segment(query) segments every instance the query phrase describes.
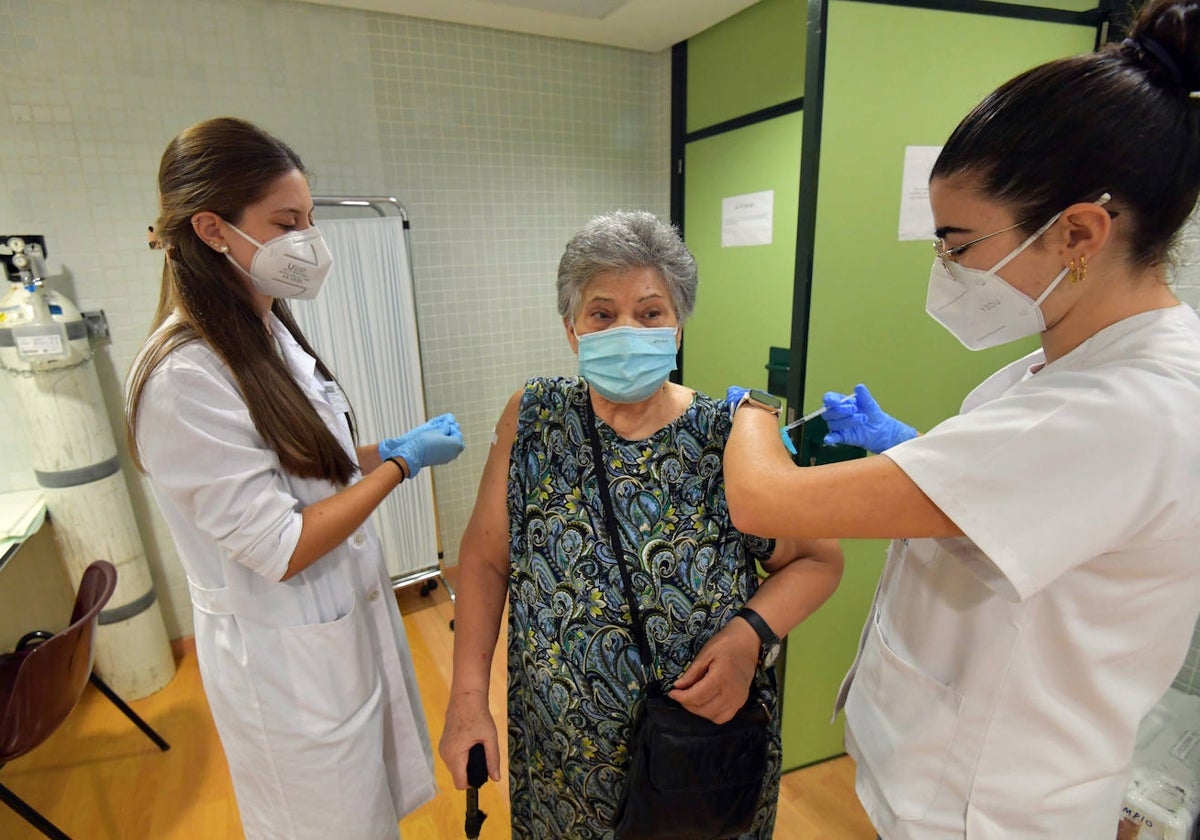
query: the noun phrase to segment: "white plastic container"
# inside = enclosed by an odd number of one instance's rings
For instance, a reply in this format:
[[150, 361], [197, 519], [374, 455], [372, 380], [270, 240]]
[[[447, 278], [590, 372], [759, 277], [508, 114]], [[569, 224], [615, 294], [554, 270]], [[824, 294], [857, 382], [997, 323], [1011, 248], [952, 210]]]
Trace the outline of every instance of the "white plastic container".
[[1118, 836], [1119, 840], [1191, 840], [1200, 814], [1200, 698], [1171, 688], [1143, 720], [1139, 727], [1132, 770], [1126, 793]]

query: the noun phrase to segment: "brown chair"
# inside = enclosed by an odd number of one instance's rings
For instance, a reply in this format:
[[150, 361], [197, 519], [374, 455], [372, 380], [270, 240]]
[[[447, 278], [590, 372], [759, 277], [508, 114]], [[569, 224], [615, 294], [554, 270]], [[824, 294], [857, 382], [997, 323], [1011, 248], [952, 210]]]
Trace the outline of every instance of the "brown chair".
[[[32, 750], [49, 737], [71, 712], [89, 681], [107, 697], [163, 751], [170, 746], [92, 672], [93, 639], [100, 612], [115, 590], [117, 574], [113, 565], [105, 561], [95, 561], [85, 570], [81, 580], [69, 627], [56, 634], [36, 630], [22, 637], [13, 653], [0, 654], [0, 767]], [[70, 840], [66, 835], [1, 783], [0, 800], [47, 836], [59, 840]]]

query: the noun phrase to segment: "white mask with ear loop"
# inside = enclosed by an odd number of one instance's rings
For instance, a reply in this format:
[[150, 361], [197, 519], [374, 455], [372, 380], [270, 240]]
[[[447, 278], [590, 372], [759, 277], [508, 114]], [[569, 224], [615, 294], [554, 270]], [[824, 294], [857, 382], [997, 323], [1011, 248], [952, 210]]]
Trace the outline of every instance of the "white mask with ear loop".
[[[1020, 292], [996, 273], [1035, 241], [1059, 219], [1064, 211], [1060, 211], [989, 270], [971, 268], [936, 256], [932, 266], [927, 295], [926, 312], [970, 350], [982, 350], [1040, 333], [1045, 330], [1045, 321], [1040, 307], [1068, 273], [1068, 267], [1062, 270], [1036, 300]], [[1106, 192], [1095, 203], [1102, 206], [1112, 197]]]
[[232, 224], [227, 222], [232, 229], [257, 247], [249, 271], [241, 267], [227, 251], [225, 256], [240, 271], [251, 279], [256, 290], [264, 295], [275, 298], [311, 299], [316, 297], [333, 264], [333, 258], [319, 229], [314, 224], [301, 231], [289, 232], [261, 244]]

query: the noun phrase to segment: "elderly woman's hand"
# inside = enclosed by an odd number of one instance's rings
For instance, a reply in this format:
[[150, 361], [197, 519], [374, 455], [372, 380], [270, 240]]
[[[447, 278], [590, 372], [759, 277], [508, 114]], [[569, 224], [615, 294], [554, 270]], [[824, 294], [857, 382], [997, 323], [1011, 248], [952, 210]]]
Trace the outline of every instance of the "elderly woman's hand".
[[675, 687], [668, 695], [689, 711], [719, 724], [729, 721], [745, 703], [758, 661], [760, 642], [757, 635], [746, 621], [736, 620], [730, 622], [706, 643], [684, 673], [675, 682]]
[[482, 743], [485, 751], [489, 776], [494, 781], [499, 781], [499, 747], [497, 730], [489, 708], [486, 694], [478, 691], [468, 691], [457, 694], [452, 694], [447, 709], [443, 732], [439, 745], [439, 754], [449, 770], [455, 787], [460, 790], [467, 788], [467, 767], [469, 751], [476, 743]]

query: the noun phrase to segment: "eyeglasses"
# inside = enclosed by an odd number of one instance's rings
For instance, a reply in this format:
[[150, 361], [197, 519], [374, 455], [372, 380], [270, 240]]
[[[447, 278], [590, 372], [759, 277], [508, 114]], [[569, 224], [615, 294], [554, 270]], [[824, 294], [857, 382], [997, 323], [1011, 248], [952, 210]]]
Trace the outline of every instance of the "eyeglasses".
[[[940, 237], [934, 239], [933, 246], [936, 254], [946, 271], [953, 277], [954, 273], [951, 268], [951, 263], [957, 263], [958, 256], [972, 245], [1017, 228], [1027, 223], [1030, 220], [1023, 220], [1013, 225], [952, 248], [946, 248], [944, 239]], [[1028, 239], [1025, 244], [1031, 242], [1047, 230], [1065, 211], [1061, 211], [1056, 214]], [[1111, 200], [1111, 193], [1105, 192], [1093, 202], [1099, 206], [1103, 206]], [[1115, 218], [1119, 215], [1118, 211], [1108, 210], [1109, 218]], [[1015, 255], [1015, 251], [1005, 261]], [[1018, 250], [1025, 247], [1023, 244]]]
[[978, 243], [1022, 226], [1027, 222], [1023, 220], [1008, 227], [983, 236], [952, 248], [946, 248], [944, 239], [940, 237], [934, 239], [933, 246], [937, 256], [947, 271], [952, 273], [950, 264], [956, 262], [959, 255], [971, 246]]

